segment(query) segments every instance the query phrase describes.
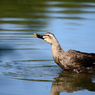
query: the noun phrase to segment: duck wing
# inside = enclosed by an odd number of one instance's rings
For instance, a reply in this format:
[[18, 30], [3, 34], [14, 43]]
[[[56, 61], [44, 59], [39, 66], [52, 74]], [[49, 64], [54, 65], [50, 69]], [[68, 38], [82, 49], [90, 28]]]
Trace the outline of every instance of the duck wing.
[[[76, 63], [80, 63], [80, 65], [83, 65], [85, 67], [90, 67], [94, 65], [93, 63], [95, 62], [95, 53], [87, 53], [74, 50], [69, 50], [65, 52], [66, 54], [66, 55], [70, 57], [70, 61], [76, 62]], [[71, 63], [72, 62], [70, 62], [70, 63]]]

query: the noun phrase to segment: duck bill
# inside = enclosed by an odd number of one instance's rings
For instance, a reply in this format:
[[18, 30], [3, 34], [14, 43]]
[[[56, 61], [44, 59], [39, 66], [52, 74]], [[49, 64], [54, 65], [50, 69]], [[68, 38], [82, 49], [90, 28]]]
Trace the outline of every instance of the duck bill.
[[32, 33], [36, 36], [35, 37], [42, 39], [44, 39], [43, 36], [44, 35], [38, 35], [40, 34]]

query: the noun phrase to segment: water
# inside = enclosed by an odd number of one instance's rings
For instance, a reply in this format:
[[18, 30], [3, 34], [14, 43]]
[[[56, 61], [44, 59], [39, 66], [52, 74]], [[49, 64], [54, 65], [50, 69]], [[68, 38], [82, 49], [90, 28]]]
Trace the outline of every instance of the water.
[[65, 94], [65, 95], [69, 94], [74, 95], [74, 94], [79, 95], [84, 93], [87, 95], [94, 95], [95, 93], [95, 74], [79, 74], [61, 71], [63, 70], [54, 63], [51, 51], [51, 45], [40, 39], [35, 38], [33, 34], [34, 33], [44, 34], [47, 32], [52, 32], [56, 37], [64, 50], [73, 49], [81, 51], [91, 53], [89, 52], [95, 53], [95, 45], [94, 43], [95, 39], [94, 34], [95, 36], [95, 1], [91, 0], [89, 1], [85, 0], [73, 2], [73, 0], [55, 0], [57, 1], [49, 0], [50, 1], [38, 0], [35, 1], [31, 0], [18, 0], [14, 1], [8, 0], [0, 0], [0, 95], [55, 95], [61, 95]]

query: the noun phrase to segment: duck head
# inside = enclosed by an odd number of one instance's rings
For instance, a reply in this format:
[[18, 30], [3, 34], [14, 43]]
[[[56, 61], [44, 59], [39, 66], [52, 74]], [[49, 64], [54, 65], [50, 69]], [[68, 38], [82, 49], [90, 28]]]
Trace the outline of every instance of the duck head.
[[52, 45], [56, 40], [55, 36], [51, 33], [49, 32], [43, 35], [41, 35], [33, 33], [35, 36], [35, 37], [40, 38], [44, 40], [48, 43]]

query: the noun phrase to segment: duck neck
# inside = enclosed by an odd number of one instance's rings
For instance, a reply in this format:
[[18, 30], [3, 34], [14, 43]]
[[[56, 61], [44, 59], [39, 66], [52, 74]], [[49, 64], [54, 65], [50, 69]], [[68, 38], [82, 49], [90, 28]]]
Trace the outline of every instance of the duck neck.
[[59, 43], [56, 43], [52, 45], [52, 55], [54, 60], [58, 65], [59, 61], [59, 56], [61, 56], [61, 55], [63, 51], [63, 50], [60, 45]]
[[56, 50], [57, 51], [63, 50], [62, 49], [59, 43], [55, 43], [57, 44], [53, 44], [52, 47], [52, 51]]
[[[60, 45], [58, 41], [56, 40], [52, 45], [52, 54], [54, 55], [59, 54], [58, 53], [63, 51], [63, 50]], [[55, 53], [56, 53], [57, 54], [55, 54]]]

